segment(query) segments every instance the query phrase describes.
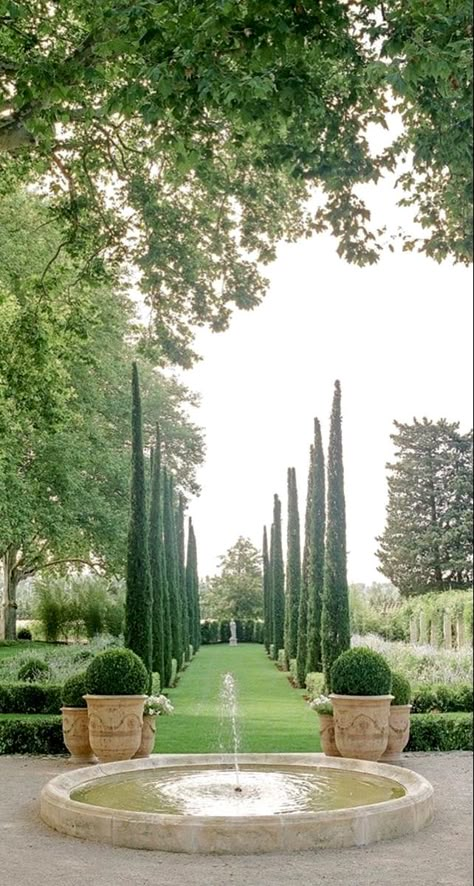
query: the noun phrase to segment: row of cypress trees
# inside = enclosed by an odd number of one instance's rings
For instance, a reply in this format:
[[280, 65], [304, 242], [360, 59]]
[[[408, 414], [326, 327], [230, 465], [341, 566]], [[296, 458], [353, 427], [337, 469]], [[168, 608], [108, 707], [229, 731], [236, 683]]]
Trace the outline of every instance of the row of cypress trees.
[[155, 445], [152, 451], [150, 493], [148, 497], [143, 446], [143, 426], [138, 367], [134, 362], [132, 372], [132, 450], [131, 509], [128, 540], [125, 645], [141, 657], [150, 674], [158, 671], [162, 687], [171, 685], [172, 659], [176, 660], [178, 671], [190, 657], [190, 644], [196, 652], [201, 644], [196, 540], [191, 519], [188, 526], [187, 557], [185, 553], [185, 503], [182, 495], [176, 500], [173, 475], [162, 465], [162, 445], [160, 431], [157, 426]]
[[324, 670], [326, 687], [330, 689], [330, 673], [333, 662], [350, 644], [350, 622], [347, 574], [346, 530], [342, 436], [341, 385], [336, 381], [331, 419], [328, 461], [326, 473], [320, 422], [315, 420], [313, 442], [311, 446], [306, 505], [303, 556], [300, 549], [300, 527], [296, 473], [292, 467], [288, 472], [288, 520], [286, 576], [286, 593], [282, 544], [281, 503], [275, 495], [270, 548], [266, 528], [264, 530], [263, 549], [264, 642], [268, 653], [272, 647], [274, 659], [278, 658], [279, 650], [284, 649], [287, 662], [296, 659], [299, 684], [303, 687], [307, 673]]

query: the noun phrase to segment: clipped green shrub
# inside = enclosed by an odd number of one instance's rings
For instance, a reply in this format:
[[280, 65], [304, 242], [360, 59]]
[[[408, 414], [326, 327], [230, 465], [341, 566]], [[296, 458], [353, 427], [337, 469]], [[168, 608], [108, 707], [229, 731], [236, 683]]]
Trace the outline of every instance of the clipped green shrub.
[[331, 682], [332, 690], [335, 694], [357, 696], [380, 696], [390, 694], [392, 686], [392, 672], [384, 657], [380, 654], [366, 647], [358, 647], [346, 651], [339, 656], [334, 663], [331, 670]]
[[441, 712], [439, 713], [462, 712], [472, 712], [473, 708], [473, 687], [469, 684], [448, 685], [440, 684], [434, 684], [430, 686], [425, 686], [417, 688], [413, 696], [413, 712], [418, 713]]
[[86, 685], [86, 672], [81, 672], [70, 677], [65, 681], [62, 692], [62, 702], [65, 707], [82, 708], [87, 707], [87, 703], [83, 697], [87, 692]]
[[391, 705], [406, 705], [410, 704], [412, 693], [411, 685], [409, 680], [401, 674], [397, 672], [392, 672], [392, 694], [394, 698]]
[[149, 680], [148, 673], [144, 664], [137, 654], [128, 649], [118, 648], [112, 648], [98, 654], [89, 665], [86, 671], [86, 694], [95, 695], [138, 695], [146, 693]]
[[323, 693], [324, 687], [324, 674], [317, 672], [311, 672], [306, 675], [306, 687], [310, 700], [314, 699], [318, 697]]
[[428, 713], [430, 714], [417, 714], [411, 716], [411, 725], [410, 740], [406, 750], [421, 752], [436, 751], [440, 752], [459, 751], [473, 751], [473, 715], [468, 713], [447, 714]]
[[0, 684], [0, 714], [56, 714], [60, 713], [62, 685], [58, 684], [49, 684], [43, 685], [38, 683], [24, 682]]
[[44, 659], [37, 657], [31, 657], [22, 663], [18, 670], [17, 675], [19, 681], [37, 682], [51, 678], [51, 670], [49, 665]]
[[62, 728], [62, 719], [60, 715], [56, 716], [33, 717], [23, 716], [0, 719], [0, 754], [56, 755], [67, 754], [67, 750], [64, 744]]
[[272, 644], [270, 644], [269, 652], [269, 656], [273, 662], [274, 659], [275, 661], [275, 646], [272, 642]]
[[17, 639], [21, 641], [31, 641], [32, 639], [32, 633], [29, 628], [24, 627], [20, 629], [19, 629], [17, 633]]

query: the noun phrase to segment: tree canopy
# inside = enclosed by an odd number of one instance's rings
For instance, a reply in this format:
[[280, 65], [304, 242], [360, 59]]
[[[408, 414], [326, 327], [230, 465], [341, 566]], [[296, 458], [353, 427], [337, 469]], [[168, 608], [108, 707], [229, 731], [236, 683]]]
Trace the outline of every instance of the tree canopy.
[[249, 539], [240, 537], [237, 541], [220, 560], [220, 575], [208, 579], [202, 588], [201, 603], [204, 616], [221, 620], [231, 619], [248, 620], [261, 618], [263, 614], [262, 571], [261, 554]]
[[[129, 264], [153, 311], [154, 333], [146, 343], [158, 342], [157, 358], [189, 364], [192, 359], [192, 324], [208, 324], [217, 331], [226, 327], [233, 307], [253, 308], [266, 291], [261, 266], [274, 258], [276, 242], [329, 228], [339, 240], [339, 255], [361, 264], [377, 261], [386, 232], [375, 230], [357, 188], [406, 162], [402, 179], [406, 202], [413, 206], [424, 231], [418, 241], [407, 235], [406, 249], [419, 248], [439, 261], [447, 256], [466, 263], [472, 258], [471, 166], [472, 12], [468, 0], [401, 0], [385, 5], [373, 0], [311, 4], [303, 0], [160, 0], [111, 0], [50, 3], [45, 0], [3, 0], [0, 10], [0, 178], [6, 192], [21, 182], [39, 186], [62, 231], [57, 251], [81, 257], [80, 276], [96, 278]], [[389, 109], [400, 112], [404, 133], [378, 157], [366, 138], [369, 124], [385, 126]], [[308, 196], [320, 187], [324, 200], [316, 213], [308, 208]]]
[[389, 465], [387, 520], [385, 530], [379, 541], [380, 570], [404, 596], [458, 588], [470, 588], [473, 580], [472, 536], [473, 516], [472, 466], [472, 431], [462, 435], [457, 424], [442, 420], [435, 422], [425, 419], [409, 424], [395, 423], [396, 432], [392, 436], [396, 449], [396, 461]]

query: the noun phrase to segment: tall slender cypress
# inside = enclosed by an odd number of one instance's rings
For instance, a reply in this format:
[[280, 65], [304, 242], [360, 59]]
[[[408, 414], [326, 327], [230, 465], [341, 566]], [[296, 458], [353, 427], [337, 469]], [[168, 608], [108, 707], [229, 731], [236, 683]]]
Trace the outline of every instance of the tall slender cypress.
[[341, 394], [340, 381], [336, 381], [332, 412], [328, 464], [326, 553], [325, 558], [322, 625], [322, 643], [323, 667], [327, 689], [331, 690], [331, 670], [333, 662], [341, 653], [350, 648], [350, 617], [347, 572], [346, 528], [342, 435]]
[[297, 658], [299, 607], [301, 591], [301, 552], [300, 525], [296, 473], [295, 468], [289, 468], [288, 473], [288, 515], [287, 538], [287, 589], [286, 596], [288, 608], [287, 637], [287, 656], [289, 661]]
[[326, 494], [325, 463], [320, 422], [315, 418], [314, 425], [314, 455], [312, 489], [312, 503], [310, 523], [310, 531], [311, 535], [308, 598], [307, 661], [306, 672], [322, 672], [322, 656], [321, 627], [323, 600], [326, 526]]
[[195, 651], [198, 651], [201, 645], [201, 619], [199, 595], [199, 581], [198, 570], [197, 547], [194, 527], [191, 520], [189, 522], [189, 553], [187, 569], [189, 569], [191, 578], [190, 583], [190, 593], [192, 597], [193, 607], [193, 644]]
[[314, 472], [314, 445], [310, 447], [310, 461], [308, 478], [305, 520], [305, 538], [302, 567], [302, 577], [298, 624], [297, 669], [298, 682], [300, 687], [304, 687], [307, 672], [308, 650], [308, 645], [307, 641], [310, 575], [311, 555], [311, 541], [312, 537], [311, 528]]
[[133, 362], [132, 375], [132, 460], [131, 483], [131, 506], [128, 539], [125, 624], [125, 645], [140, 656], [151, 675], [152, 669], [152, 599], [149, 569], [146, 492], [141, 403], [139, 377], [137, 364]]
[[264, 623], [264, 643], [267, 653], [269, 653], [273, 630], [272, 623], [272, 605], [271, 586], [270, 563], [268, 545], [267, 529], [264, 526], [263, 541], [263, 573], [262, 577], [263, 587], [263, 601]]
[[186, 587], [185, 546], [185, 530], [184, 526], [185, 504], [185, 498], [180, 494], [176, 516], [177, 551], [178, 559], [178, 568], [179, 590], [181, 601], [181, 611], [182, 621], [181, 625], [183, 650], [185, 660], [189, 662], [190, 656], [190, 648], [189, 615], [188, 611]]
[[193, 651], [197, 652], [196, 643], [196, 617], [194, 577], [194, 568], [193, 533], [192, 518], [188, 519], [188, 529], [185, 572], [186, 602], [188, 616], [189, 636], [189, 641], [193, 647]]
[[161, 443], [159, 426], [156, 428], [156, 444], [152, 451], [152, 475], [149, 524], [149, 552], [153, 618], [152, 623], [153, 647], [153, 672], [159, 672], [162, 686], [164, 686], [165, 668], [164, 623], [163, 613], [164, 607], [165, 580], [163, 573], [162, 548], [163, 540], [163, 530], [161, 492]]
[[174, 502], [174, 486], [172, 476], [166, 471], [164, 475], [164, 538], [166, 569], [171, 627], [172, 657], [176, 660], [178, 672], [181, 668], [183, 648], [182, 637], [181, 595], [180, 590]]
[[284, 649], [285, 603], [285, 584], [282, 539], [281, 504], [279, 497], [274, 495], [274, 510], [273, 515], [271, 573], [273, 600], [273, 634], [274, 656], [277, 661], [279, 650]]

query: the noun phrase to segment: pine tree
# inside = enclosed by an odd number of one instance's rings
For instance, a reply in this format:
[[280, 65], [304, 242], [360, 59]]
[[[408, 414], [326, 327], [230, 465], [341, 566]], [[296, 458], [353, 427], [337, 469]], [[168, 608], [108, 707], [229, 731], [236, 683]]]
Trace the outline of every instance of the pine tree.
[[125, 622], [125, 645], [139, 655], [151, 675], [153, 662], [152, 633], [152, 597], [149, 570], [146, 492], [141, 403], [138, 368], [135, 362], [132, 369], [132, 461], [131, 484], [131, 506], [128, 542]]
[[263, 577], [262, 575], [263, 587], [264, 617], [264, 644], [268, 654], [270, 651], [270, 645], [272, 641], [273, 630], [272, 615], [272, 601], [271, 586], [270, 563], [268, 545], [267, 529], [264, 526], [263, 541], [263, 555], [262, 559], [263, 565]]
[[190, 654], [190, 644], [189, 617], [187, 600], [186, 585], [185, 550], [185, 530], [184, 526], [185, 504], [184, 496], [180, 495], [176, 517], [177, 550], [178, 558], [178, 567], [179, 589], [181, 600], [182, 626], [181, 624], [183, 649], [185, 660], [189, 662]]
[[443, 420], [432, 422], [425, 418], [421, 422], [415, 419], [411, 425], [395, 422], [396, 433], [391, 436], [396, 448], [396, 462], [386, 466], [389, 470], [389, 495], [386, 526], [378, 553], [382, 571], [405, 596], [456, 588], [469, 589], [472, 585], [472, 535], [473, 513], [472, 460], [472, 432], [461, 434], [458, 425]]
[[164, 477], [164, 543], [171, 629], [171, 642], [172, 656], [177, 661], [177, 670], [181, 670], [183, 649], [182, 636], [182, 624], [181, 597], [179, 581], [178, 554], [177, 547], [175, 513], [174, 508], [174, 486], [172, 476], [165, 470]]
[[286, 647], [288, 661], [290, 662], [297, 657], [299, 608], [301, 589], [301, 556], [300, 525], [296, 473], [295, 468], [289, 468], [288, 473], [288, 516], [287, 539], [287, 563], [286, 600], [288, 608]]
[[165, 581], [163, 573], [162, 547], [163, 543], [163, 530], [161, 492], [161, 443], [159, 426], [156, 428], [156, 445], [152, 450], [151, 464], [152, 468], [152, 474], [149, 529], [149, 552], [153, 615], [152, 629], [153, 641], [153, 671], [159, 673], [162, 685], [164, 685], [165, 669], [164, 624], [163, 612], [164, 608]]
[[303, 555], [302, 570], [301, 592], [299, 609], [298, 628], [297, 664], [297, 675], [299, 686], [304, 687], [307, 672], [308, 650], [308, 620], [311, 550], [311, 544], [312, 536], [311, 529], [314, 471], [314, 445], [310, 449], [310, 463], [308, 476], [307, 495], [305, 519], [305, 539]]
[[279, 650], [284, 649], [285, 604], [283, 548], [282, 544], [281, 503], [279, 497], [274, 495], [274, 507], [272, 533], [271, 575], [273, 603], [273, 633], [274, 657], [277, 661]]
[[318, 419], [314, 420], [314, 454], [312, 488], [312, 501], [310, 523], [310, 559], [308, 579], [308, 617], [307, 640], [307, 656], [306, 673], [322, 672], [322, 651], [321, 629], [323, 601], [326, 523], [326, 495], [325, 464], [320, 423]]
[[322, 622], [322, 648], [324, 676], [327, 688], [331, 690], [331, 671], [332, 665], [342, 652], [350, 648], [350, 620], [347, 572], [346, 529], [342, 436], [341, 395], [340, 382], [336, 381], [330, 432], [327, 489], [327, 523]]

